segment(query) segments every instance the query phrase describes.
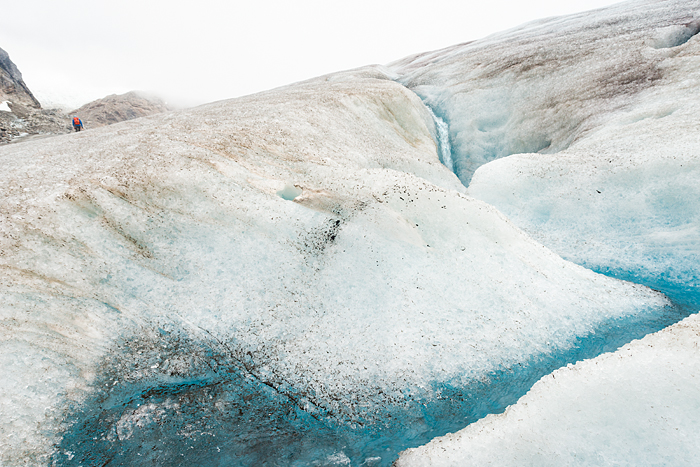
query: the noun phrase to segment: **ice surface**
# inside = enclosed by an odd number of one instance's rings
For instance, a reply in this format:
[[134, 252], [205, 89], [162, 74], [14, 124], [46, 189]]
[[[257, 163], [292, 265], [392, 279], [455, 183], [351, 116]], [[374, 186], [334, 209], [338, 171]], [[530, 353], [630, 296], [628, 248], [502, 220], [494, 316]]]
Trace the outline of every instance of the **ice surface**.
[[540, 21], [469, 44], [408, 59], [394, 65], [394, 69], [405, 74], [400, 79], [426, 99], [449, 122], [455, 171], [469, 188], [469, 194], [495, 206], [536, 239], [568, 259], [604, 273], [646, 284], [670, 295], [674, 300], [695, 307], [700, 306], [699, 260], [700, 230], [698, 203], [698, 146], [696, 133], [700, 120], [695, 110], [699, 104], [700, 66], [700, 1], [641, 1], [628, 2], [589, 13]]
[[435, 123], [436, 135], [436, 139], [438, 146], [438, 152], [440, 160], [450, 171], [454, 171], [454, 167], [452, 159], [452, 150], [449, 138], [449, 128], [447, 124], [443, 119], [439, 117], [428, 107]]
[[700, 306], [700, 207], [696, 201], [700, 196], [700, 145], [696, 136], [700, 121], [696, 110], [700, 102], [700, 41], [693, 40], [678, 48], [674, 56], [663, 61], [664, 79], [651, 89], [640, 93], [634, 102], [611, 117], [608, 125], [581, 138], [565, 151], [551, 155], [517, 155], [488, 164], [477, 171], [470, 187], [471, 194], [496, 206], [520, 226], [567, 258], [591, 268], [648, 285], [663, 291], [676, 300], [696, 307]]
[[0, 102], [0, 111], [8, 112], [12, 112], [12, 111], [8, 105], [9, 101], [4, 101]]
[[418, 97], [376, 67], [324, 77], [267, 93], [84, 132], [0, 147], [0, 251], [0, 368], [0, 437], [4, 464], [102, 465], [106, 462], [206, 465], [260, 465], [266, 462], [329, 465], [389, 465], [398, 450], [418, 445], [516, 401], [536, 379], [569, 361], [585, 358], [663, 325], [674, 312], [665, 297], [646, 288], [599, 275], [564, 260], [523, 233], [493, 207], [465, 195], [457, 178], [439, 162], [433, 118]]
[[399, 450], [419, 445], [513, 404], [544, 376], [526, 397], [502, 416], [491, 416], [440, 442], [452, 453], [442, 459], [434, 443], [401, 459], [405, 463], [460, 462], [468, 455], [516, 463], [611, 464], [632, 460], [697, 460], [696, 366], [690, 355], [697, 343], [697, 318], [611, 354], [551, 373], [558, 367], [594, 357], [684, 317], [664, 296], [645, 287], [607, 277], [562, 259], [557, 253], [596, 270], [651, 285], [687, 307], [699, 305], [697, 188], [698, 2], [644, 1], [626, 3], [592, 13], [540, 21], [473, 43], [404, 60], [388, 69], [373, 67], [330, 75], [265, 93], [89, 131], [0, 147], [0, 446], [2, 465], [390, 465]]
[[396, 467], [501, 466], [560, 466], [564, 465], [591, 466], [613, 465], [618, 466], [658, 465], [675, 466], [697, 466], [700, 462], [700, 423], [696, 415], [700, 412], [700, 361], [697, 356], [700, 339], [700, 318], [696, 314], [671, 327], [625, 346], [619, 351], [557, 370], [534, 385], [531, 391], [503, 414], [489, 416], [457, 433], [433, 440], [427, 446], [403, 452]]

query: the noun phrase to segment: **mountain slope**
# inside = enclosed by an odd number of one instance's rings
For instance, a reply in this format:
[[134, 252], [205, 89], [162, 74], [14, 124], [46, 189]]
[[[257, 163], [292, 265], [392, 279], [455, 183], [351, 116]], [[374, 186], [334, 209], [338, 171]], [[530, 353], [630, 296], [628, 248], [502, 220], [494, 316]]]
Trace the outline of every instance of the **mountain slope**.
[[120, 122], [163, 112], [170, 110], [168, 106], [161, 100], [157, 98], [146, 96], [132, 90], [131, 92], [120, 95], [111, 95], [88, 103], [75, 110], [68, 113], [71, 115], [78, 115], [85, 124], [87, 128], [95, 128]]

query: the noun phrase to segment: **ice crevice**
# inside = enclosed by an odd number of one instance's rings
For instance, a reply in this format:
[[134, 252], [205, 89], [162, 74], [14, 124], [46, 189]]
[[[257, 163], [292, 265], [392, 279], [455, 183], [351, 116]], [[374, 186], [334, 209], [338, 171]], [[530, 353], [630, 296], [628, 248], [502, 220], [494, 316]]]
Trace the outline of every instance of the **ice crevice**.
[[453, 150], [450, 138], [450, 128], [448, 120], [445, 116], [439, 116], [436, 112], [440, 111], [438, 106], [432, 105], [429, 101], [413, 90], [406, 86], [398, 76], [394, 76], [393, 81], [401, 85], [410, 92], [420, 98], [423, 105], [431, 116], [434, 128], [434, 138], [438, 157], [441, 163], [451, 172], [455, 173], [459, 179], [459, 174], [455, 171]]
[[450, 142], [449, 125], [444, 119], [436, 115], [434, 110], [426, 104], [426, 107], [429, 111], [434, 121], [436, 133], [436, 143], [438, 150], [438, 155], [441, 162], [452, 172], [454, 172], [454, 167], [452, 149]]
[[689, 40], [700, 32], [700, 19], [685, 24], [668, 26], [658, 30], [650, 42], [651, 46], [657, 49], [670, 48], [678, 47], [688, 42]]

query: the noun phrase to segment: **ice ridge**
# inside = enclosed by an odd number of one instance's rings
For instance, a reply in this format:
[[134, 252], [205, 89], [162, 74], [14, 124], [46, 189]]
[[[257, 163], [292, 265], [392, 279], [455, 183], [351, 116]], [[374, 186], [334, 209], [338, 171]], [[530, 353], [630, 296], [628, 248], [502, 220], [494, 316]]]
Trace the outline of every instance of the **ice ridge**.
[[695, 190], [697, 171], [692, 138], [684, 128], [692, 124], [695, 95], [687, 86], [698, 79], [692, 65], [698, 41], [700, 2], [639, 1], [620, 4], [575, 17], [551, 18], [470, 43], [393, 63], [399, 81], [409, 87], [449, 123], [454, 172], [469, 189], [469, 194], [492, 204], [532, 236], [570, 260], [602, 273], [650, 286], [666, 293], [682, 306], [700, 307], [700, 283], [696, 265], [700, 260], [697, 210], [689, 201]]

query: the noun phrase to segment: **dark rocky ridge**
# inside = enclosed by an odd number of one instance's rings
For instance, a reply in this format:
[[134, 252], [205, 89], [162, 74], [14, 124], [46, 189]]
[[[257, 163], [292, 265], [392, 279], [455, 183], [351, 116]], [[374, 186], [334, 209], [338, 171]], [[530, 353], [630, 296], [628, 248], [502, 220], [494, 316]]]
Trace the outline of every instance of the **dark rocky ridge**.
[[37, 109], [42, 108], [39, 102], [33, 95], [24, 82], [21, 73], [9, 57], [8, 53], [0, 47], [0, 101], [10, 101], [10, 105], [17, 104]]
[[66, 133], [70, 130], [67, 118], [61, 111], [54, 109], [42, 109], [40, 102], [33, 95], [23, 80], [20, 71], [10, 58], [7, 52], [0, 48], [0, 104], [7, 102], [4, 110], [0, 110], [0, 143], [5, 143], [21, 137], [36, 135], [48, 135]]

